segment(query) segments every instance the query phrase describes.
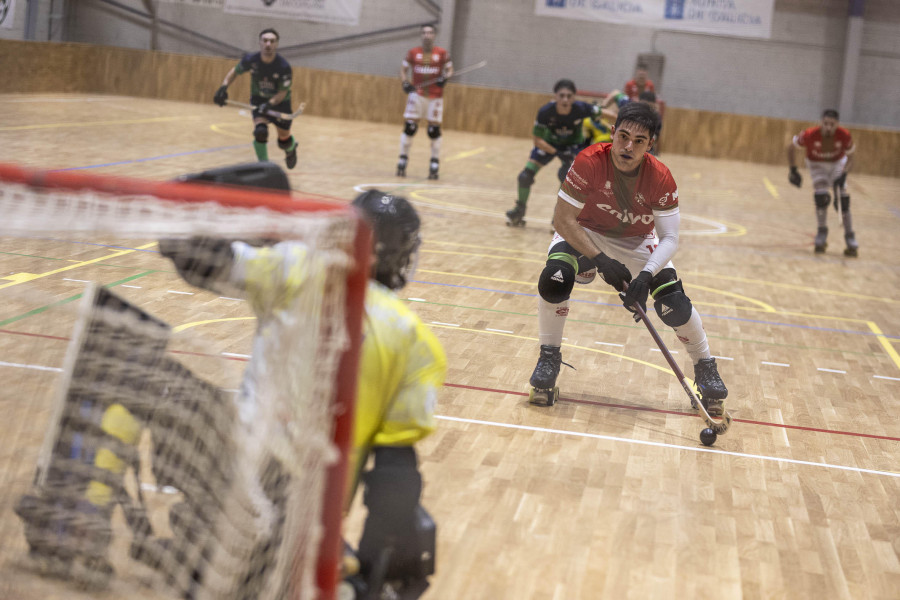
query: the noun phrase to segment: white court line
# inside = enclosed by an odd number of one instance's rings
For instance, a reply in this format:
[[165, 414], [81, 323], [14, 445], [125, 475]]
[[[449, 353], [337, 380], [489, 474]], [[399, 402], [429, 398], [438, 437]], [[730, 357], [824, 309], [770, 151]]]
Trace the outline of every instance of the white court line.
[[421, 298], [416, 298], [411, 297], [407, 298], [408, 301], [419, 302], [426, 302], [426, 300]]
[[761, 361], [761, 364], [769, 365], [771, 366], [790, 367], [790, 364], [784, 363], [780, 363], [764, 361]]
[[719, 356], [715, 355], [711, 355], [712, 357], [717, 359], [733, 361], [735, 359], [731, 357]]
[[250, 358], [250, 355], [234, 353], [225, 352], [221, 352], [222, 357], [223, 356], [239, 358]]
[[44, 371], [60, 372], [63, 370], [60, 368], [48, 367], [44, 366], [25, 364], [11, 363], [0, 361], [0, 366], [13, 367], [30, 369]]
[[900, 381], [900, 378], [894, 377], [883, 376], [877, 375], [873, 375], [874, 378], [883, 379], [887, 380]]
[[85, 283], [89, 283], [89, 281], [85, 280], [75, 279], [67, 278], [63, 278], [64, 281], [78, 282]]
[[511, 334], [515, 332], [512, 331], [504, 330], [490, 328], [486, 328], [487, 332], [488, 331]]
[[[659, 352], [659, 353], [663, 352], [659, 349], [657, 348], [651, 348], [650, 351], [655, 352]], [[670, 354], [677, 354], [680, 353], [676, 350], [669, 350]]]
[[171, 293], [183, 295], [194, 295], [194, 293], [190, 292], [177, 291], [173, 290], [167, 290], [168, 293]]
[[609, 346], [620, 347], [624, 347], [624, 345], [623, 344], [611, 343], [597, 341], [595, 344]]
[[233, 300], [236, 301], [243, 301], [243, 299], [239, 298], [228, 297], [220, 296], [219, 299]]
[[833, 373], [842, 374], [846, 374], [846, 371], [842, 370], [829, 369], [825, 368], [817, 368], [818, 371], [828, 372]]
[[460, 325], [459, 324], [455, 324], [440, 322], [434, 322], [434, 321], [430, 323], [436, 325], [440, 325], [452, 327], [460, 327]]
[[141, 286], [137, 286], [123, 284], [119, 287], [121, 287], [136, 289], [142, 289]]
[[624, 442], [626, 443], [697, 452], [707, 452], [738, 457], [783, 463], [803, 465], [893, 477], [900, 478], [900, 473], [859, 468], [827, 463], [821, 463], [784, 458], [734, 452], [702, 447], [695, 447], [610, 436], [522, 425], [511, 424], [448, 416], [436, 415], [436, 419], [513, 429], [517, 429], [604, 440]]

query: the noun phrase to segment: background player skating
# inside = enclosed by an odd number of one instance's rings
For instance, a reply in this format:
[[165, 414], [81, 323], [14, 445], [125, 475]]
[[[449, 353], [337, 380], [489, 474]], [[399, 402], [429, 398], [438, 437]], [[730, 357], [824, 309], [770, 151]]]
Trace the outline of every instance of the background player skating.
[[847, 129], [838, 126], [839, 120], [838, 110], [828, 109], [823, 112], [821, 124], [807, 129], [794, 136], [787, 150], [788, 160], [790, 165], [789, 182], [799, 188], [803, 181], [796, 165], [796, 148], [805, 148], [806, 162], [813, 181], [817, 223], [817, 232], [814, 242], [814, 252], [819, 253], [825, 252], [828, 232], [827, 221], [828, 206], [831, 200], [830, 193], [833, 188], [838, 188], [840, 195], [840, 200], [835, 193], [833, 200], [835, 209], [840, 209], [846, 245], [844, 252], [846, 256], [854, 257], [858, 256], [858, 246], [853, 228], [852, 216], [850, 212], [850, 196], [846, 187], [846, 179], [853, 162], [852, 155], [855, 150], [851, 135]]
[[648, 153], [654, 132], [659, 127], [659, 114], [645, 103], [633, 102], [621, 107], [614, 127], [612, 143], [594, 145], [580, 153], [571, 167], [559, 192], [554, 218], [557, 231], [550, 244], [547, 261], [538, 281], [540, 357], [531, 378], [532, 402], [551, 406], [559, 396], [556, 381], [562, 360], [560, 348], [569, 307], [568, 301], [575, 282], [590, 283], [598, 271], [604, 281], [619, 291], [626, 289], [625, 307], [637, 302], [644, 308], [648, 295], [653, 296], [657, 313], [661, 321], [672, 328], [692, 359], [695, 379], [704, 405], [712, 416], [722, 416], [727, 390], [718, 373], [699, 314], [686, 295], [671, 261], [678, 247], [680, 221], [678, 190], [667, 167]]

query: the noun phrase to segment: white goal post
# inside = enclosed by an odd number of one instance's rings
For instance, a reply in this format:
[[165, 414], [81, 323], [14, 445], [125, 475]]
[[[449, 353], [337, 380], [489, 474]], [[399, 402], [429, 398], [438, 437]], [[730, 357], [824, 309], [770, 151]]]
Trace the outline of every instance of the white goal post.
[[[369, 229], [347, 202], [214, 184], [151, 181], [68, 172], [41, 171], [0, 163], [0, 461], [0, 578], [22, 597], [91, 597], [91, 590], [108, 587], [117, 598], [335, 598], [342, 548], [341, 525], [371, 240]], [[263, 264], [250, 283], [225, 280], [198, 290], [177, 276], [192, 268], [216, 281], [221, 257], [231, 260], [244, 240], [275, 262]], [[157, 250], [158, 239], [175, 240], [190, 252], [177, 268]]]

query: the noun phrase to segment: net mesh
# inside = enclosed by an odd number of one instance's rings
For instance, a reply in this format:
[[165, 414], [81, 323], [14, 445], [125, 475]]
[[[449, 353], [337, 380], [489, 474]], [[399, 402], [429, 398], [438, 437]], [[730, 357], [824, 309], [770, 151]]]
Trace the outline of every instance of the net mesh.
[[335, 399], [353, 332], [347, 329], [348, 282], [358, 257], [357, 218], [342, 206], [247, 190], [28, 172], [0, 165], [0, 274], [0, 374], [0, 413], [4, 417], [0, 466], [0, 595], [25, 598], [83, 597], [310, 598], [321, 592], [322, 547], [337, 547], [338, 539], [323, 545], [325, 511], [342, 501], [330, 467], [341, 454], [333, 443], [336, 419], [345, 408]]

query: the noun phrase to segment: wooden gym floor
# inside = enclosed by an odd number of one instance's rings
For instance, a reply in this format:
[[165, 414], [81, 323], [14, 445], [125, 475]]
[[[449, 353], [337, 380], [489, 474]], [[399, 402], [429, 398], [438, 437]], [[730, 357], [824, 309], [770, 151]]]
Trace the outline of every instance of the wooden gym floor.
[[[560, 403], [549, 409], [527, 403], [528, 380], [537, 358], [536, 284], [550, 238], [549, 221], [557, 187], [555, 164], [538, 173], [524, 230], [505, 227], [503, 215], [516, 198], [516, 178], [531, 148], [529, 139], [444, 132], [440, 181], [427, 181], [428, 137], [422, 132], [415, 136], [407, 179], [394, 178], [402, 106], [395, 125], [302, 116], [295, 121], [300, 163], [289, 175], [295, 191], [350, 199], [361, 189], [374, 186], [406, 195], [421, 211], [424, 241], [415, 280], [401, 293], [442, 340], [450, 368], [438, 405], [439, 430], [419, 446], [425, 485], [423, 502], [438, 523], [437, 573], [426, 599], [821, 598], [900, 598], [900, 237], [900, 180], [851, 174], [849, 180], [860, 258], [845, 259], [836, 214], [830, 211], [831, 243], [825, 255], [813, 255], [814, 209], [808, 172], [801, 191], [787, 185], [787, 168], [661, 154], [679, 184], [683, 230], [675, 265], [703, 320], [730, 394], [727, 405], [737, 422], [711, 449], [699, 444], [700, 422], [644, 327], [633, 322], [611, 289], [598, 283], [575, 289], [562, 355], [576, 370], [563, 368]], [[61, 95], [0, 95], [0, 162], [156, 179], [253, 160], [250, 118], [233, 108], [109, 96]], [[36, 368], [59, 368], [66, 343], [54, 338], [54, 322], [6, 302], [17, 272], [43, 275], [15, 287], [41, 289], [58, 301], [81, 291], [84, 279], [100, 281], [175, 326], [244, 315], [246, 309], [189, 288], [153, 251], [152, 240], [137, 241], [132, 252], [52, 240], [0, 241], [0, 296], [0, 348], [10, 357], [24, 338], [37, 340], [38, 351], [26, 365], [0, 356], [0, 381], [25, 382]], [[0, 598], [82, 597], [18, 571], [24, 540], [10, 504], [26, 487], [34, 464], [21, 458], [21, 446], [39, 444], [43, 414], [15, 384], [0, 387], [4, 419], [0, 469]], [[204, 325], [216, 352], [247, 353], [253, 324], [248, 320]], [[660, 331], [689, 376], [689, 359], [670, 330]], [[243, 361], [222, 361], [231, 380], [238, 381]], [[360, 510], [347, 523], [351, 540], [359, 530]], [[279, 163], [284, 155], [271, 140], [270, 156]]]

